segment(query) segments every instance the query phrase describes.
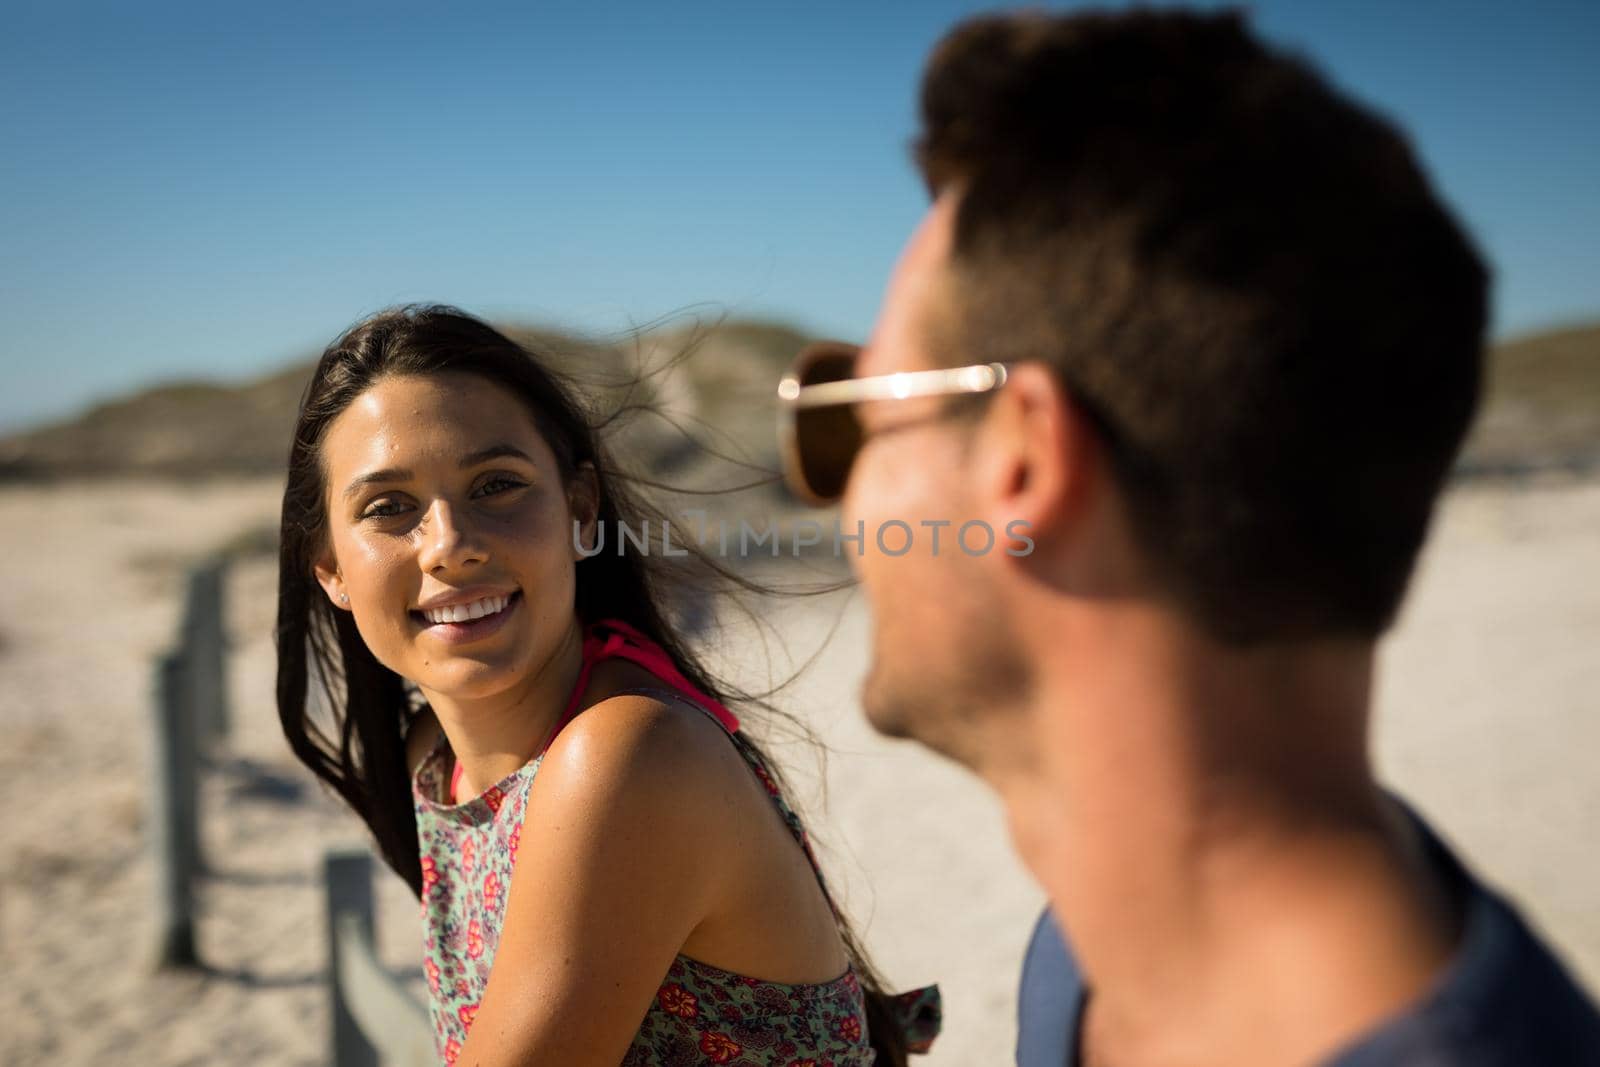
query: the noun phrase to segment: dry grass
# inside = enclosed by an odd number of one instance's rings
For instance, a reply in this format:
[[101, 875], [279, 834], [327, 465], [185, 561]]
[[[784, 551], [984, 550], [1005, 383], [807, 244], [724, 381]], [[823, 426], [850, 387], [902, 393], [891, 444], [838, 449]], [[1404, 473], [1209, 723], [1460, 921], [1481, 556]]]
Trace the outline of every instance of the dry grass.
[[[626, 421], [616, 442], [618, 454], [641, 458], [643, 471], [700, 488], [751, 481], [778, 464], [772, 429], [775, 382], [807, 336], [780, 324], [749, 321], [671, 322], [633, 336], [602, 342], [524, 326], [508, 326], [506, 331], [538, 352], [606, 409], [626, 399], [652, 409]], [[96, 406], [78, 417], [0, 439], [0, 482], [152, 476], [190, 480], [274, 473], [282, 470], [294, 414], [313, 364], [308, 360], [243, 385], [189, 382], [163, 385]], [[1457, 469], [1466, 479], [1546, 472], [1582, 474], [1600, 471], [1600, 323], [1531, 335], [1496, 346], [1490, 353], [1487, 401]], [[753, 471], [708, 461], [707, 448], [758, 468]]]

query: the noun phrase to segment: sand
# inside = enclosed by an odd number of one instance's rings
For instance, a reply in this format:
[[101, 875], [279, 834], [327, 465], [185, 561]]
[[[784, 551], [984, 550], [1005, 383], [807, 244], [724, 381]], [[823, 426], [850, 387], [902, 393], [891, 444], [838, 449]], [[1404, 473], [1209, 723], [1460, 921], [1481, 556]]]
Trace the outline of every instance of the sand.
[[[147, 852], [152, 661], [176, 632], [183, 565], [195, 556], [275, 517], [277, 483], [265, 481], [190, 489], [124, 483], [0, 489], [0, 517], [7, 549], [0, 561], [0, 802], [0, 952], [8, 965], [0, 986], [0, 1064], [324, 1064], [328, 1019], [319, 863], [326, 848], [362, 843], [363, 829], [286, 754], [272, 703], [275, 561], [260, 555], [235, 565], [228, 578], [233, 735], [203, 783], [203, 841], [214, 872], [202, 882], [198, 943], [204, 971], [157, 974], [150, 968], [152, 868]], [[1382, 657], [1376, 752], [1383, 773], [1546, 931], [1592, 988], [1600, 986], [1600, 860], [1600, 777], [1589, 766], [1600, 742], [1600, 484], [1516, 488], [1462, 487], [1447, 497], [1407, 608]], [[785, 700], [829, 745], [825, 775], [802, 747], [779, 746], [831, 873], [881, 967], [898, 988], [938, 980], [946, 994], [946, 1030], [928, 1067], [1010, 1063], [1018, 960], [1042, 895], [1011, 854], [998, 806], [976, 780], [913, 745], [880, 740], [861, 721], [855, 694], [869, 654], [869, 621], [858, 595], [787, 605], [771, 617], [789, 647], [768, 662], [750, 633], [733, 633], [718, 650], [755, 678], [806, 657], [838, 621], [821, 665], [792, 686]], [[378, 878], [379, 950], [390, 968], [416, 982], [419, 931], [414, 900], [396, 877]]]

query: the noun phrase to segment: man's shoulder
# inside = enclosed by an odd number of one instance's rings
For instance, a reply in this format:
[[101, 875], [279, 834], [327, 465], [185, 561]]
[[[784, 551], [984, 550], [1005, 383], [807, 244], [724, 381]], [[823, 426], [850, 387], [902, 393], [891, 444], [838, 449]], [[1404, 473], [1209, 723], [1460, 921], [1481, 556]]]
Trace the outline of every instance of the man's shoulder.
[[1402, 1064], [1447, 1067], [1510, 1067], [1536, 1063], [1544, 1067], [1593, 1067], [1600, 1064], [1600, 1011], [1554, 952], [1511, 903], [1477, 878], [1415, 811], [1402, 805], [1422, 834], [1432, 863], [1453, 882], [1464, 903], [1464, 925], [1455, 954], [1428, 994], [1402, 1014], [1361, 1039], [1331, 1061], [1329, 1067], [1389, 1067]]
[[[1600, 1010], [1556, 954], [1508, 901], [1478, 879], [1413, 809], [1400, 803], [1420, 831], [1431, 863], [1451, 883], [1465, 910], [1461, 939], [1449, 964], [1423, 998], [1382, 1026], [1358, 1038], [1325, 1064], [1331, 1067], [1600, 1067]], [[1019, 1067], [1060, 1067], [1075, 1064], [1081, 1011], [1088, 990], [1066, 936], [1047, 907], [1036, 924], [1025, 955], [1019, 994], [1017, 1061]]]
[[1019, 990], [1017, 1060], [1018, 1067], [1060, 1067], [1074, 1062], [1076, 1038], [1084, 989], [1083, 978], [1066, 940], [1051, 911], [1046, 907], [1036, 923], [1025, 953]]

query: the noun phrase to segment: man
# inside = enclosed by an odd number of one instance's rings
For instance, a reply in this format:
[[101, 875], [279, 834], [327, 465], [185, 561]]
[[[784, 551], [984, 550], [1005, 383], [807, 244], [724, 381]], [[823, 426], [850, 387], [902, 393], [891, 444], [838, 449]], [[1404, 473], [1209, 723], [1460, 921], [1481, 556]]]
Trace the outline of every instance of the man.
[[[1487, 272], [1395, 130], [1296, 61], [1257, 44], [1237, 14], [1136, 13], [982, 18], [959, 27], [934, 52], [923, 87], [918, 160], [935, 199], [891, 280], [874, 334], [852, 369], [833, 351], [800, 367], [782, 389], [794, 416], [793, 476], [815, 497], [842, 494], [844, 527], [868, 531], [858, 571], [875, 617], [875, 657], [862, 700], [876, 729], [916, 739], [971, 768], [999, 793], [1017, 850], [1050, 896], [1021, 988], [1022, 1064], [1158, 1067], [1600, 1064], [1600, 1023], [1592, 1003], [1510, 907], [1474, 878], [1414, 812], [1376, 783], [1367, 750], [1375, 643], [1395, 617], [1439, 492], [1479, 400]], [[877, 550], [872, 534], [897, 521], [919, 535], [902, 555]]]

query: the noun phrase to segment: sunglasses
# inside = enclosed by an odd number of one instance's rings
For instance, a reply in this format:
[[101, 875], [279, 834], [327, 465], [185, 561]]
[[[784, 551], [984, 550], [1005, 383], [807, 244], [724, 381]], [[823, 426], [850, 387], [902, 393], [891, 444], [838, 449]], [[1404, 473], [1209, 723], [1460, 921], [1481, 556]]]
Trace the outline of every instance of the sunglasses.
[[803, 349], [781, 381], [778, 389], [780, 430], [785, 480], [794, 493], [814, 504], [829, 504], [841, 498], [853, 464], [866, 438], [856, 407], [861, 403], [922, 397], [978, 395], [992, 392], [1006, 384], [1007, 368], [1001, 363], [979, 364], [955, 368], [902, 372], [858, 378], [852, 376], [861, 347], [839, 342], [818, 342]]

